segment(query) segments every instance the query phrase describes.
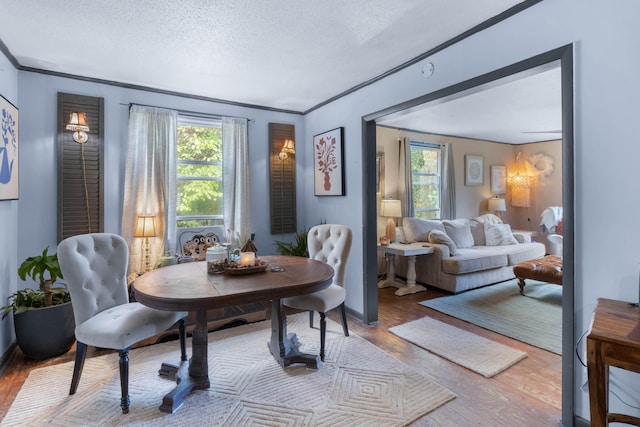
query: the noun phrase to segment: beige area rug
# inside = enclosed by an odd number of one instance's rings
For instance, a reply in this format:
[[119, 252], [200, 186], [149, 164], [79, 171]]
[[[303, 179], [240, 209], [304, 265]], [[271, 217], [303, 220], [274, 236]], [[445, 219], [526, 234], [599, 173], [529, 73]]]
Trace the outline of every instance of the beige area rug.
[[[87, 359], [77, 393], [72, 396], [67, 395], [74, 365], [69, 363], [38, 369], [31, 372], [0, 426], [120, 426], [124, 425], [165, 426], [357, 426], [399, 426], [406, 425], [455, 398], [455, 394], [356, 335], [343, 337], [341, 325], [327, 321], [327, 355], [320, 370], [308, 370], [303, 365], [282, 369], [268, 352], [267, 343], [270, 336], [270, 322], [266, 321], [215, 332], [209, 335], [209, 364], [211, 389], [193, 392], [175, 414], [165, 414], [158, 409], [163, 396], [176, 384], [157, 375], [162, 360], [179, 358], [179, 343], [175, 341], [133, 350], [130, 354], [130, 385], [131, 405], [130, 414], [122, 415], [119, 405], [120, 395], [117, 354]], [[302, 344], [301, 351], [318, 354], [319, 330], [308, 328], [308, 314], [302, 313], [288, 318], [288, 331], [297, 333]]]
[[527, 353], [512, 348], [428, 317], [424, 317], [389, 329], [394, 334], [435, 354], [489, 378], [501, 372], [527, 357]]

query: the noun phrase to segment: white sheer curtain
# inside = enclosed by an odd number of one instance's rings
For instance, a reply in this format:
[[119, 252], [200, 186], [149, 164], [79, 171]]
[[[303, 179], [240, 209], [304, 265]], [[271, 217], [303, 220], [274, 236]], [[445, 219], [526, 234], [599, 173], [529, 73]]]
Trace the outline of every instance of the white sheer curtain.
[[239, 118], [223, 117], [222, 122], [223, 152], [224, 211], [224, 217], [225, 229], [238, 233], [240, 243], [244, 244], [251, 236], [250, 221], [250, 187], [247, 120]]
[[414, 217], [414, 205], [412, 187], [411, 162], [411, 149], [410, 138], [405, 137], [399, 140], [399, 166], [398, 171], [400, 172], [398, 178], [398, 196], [401, 201], [403, 214], [404, 217]]
[[176, 220], [176, 155], [177, 111], [137, 105], [132, 105], [130, 109], [128, 136], [128, 145], [125, 175], [124, 201], [122, 217], [122, 234], [130, 247], [129, 274], [144, 271], [143, 238], [133, 238], [137, 215], [154, 215], [156, 236], [150, 239], [150, 263], [153, 268], [158, 258], [164, 255], [165, 251], [175, 249]]
[[456, 203], [455, 180], [453, 156], [451, 143], [441, 144], [442, 171], [441, 200], [441, 219], [456, 219]]

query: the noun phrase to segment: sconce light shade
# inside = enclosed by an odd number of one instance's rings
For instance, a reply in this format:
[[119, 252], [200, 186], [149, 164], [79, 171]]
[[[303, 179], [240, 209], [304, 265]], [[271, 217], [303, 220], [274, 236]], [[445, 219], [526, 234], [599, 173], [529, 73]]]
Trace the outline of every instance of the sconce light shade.
[[136, 225], [134, 231], [134, 237], [153, 237], [157, 236], [155, 228], [155, 215], [138, 215], [136, 221]]
[[79, 112], [70, 113], [69, 121], [66, 126], [65, 129], [73, 132], [73, 139], [78, 143], [84, 143], [88, 140], [88, 136], [86, 132], [90, 130], [86, 122], [86, 118], [85, 113]]
[[278, 156], [280, 160], [284, 160], [288, 158], [289, 154], [295, 154], [295, 144], [294, 140], [288, 139], [286, 139], [283, 144], [282, 148]]
[[401, 202], [397, 200], [386, 199], [381, 201], [381, 210], [380, 215], [384, 217], [389, 217], [386, 226], [386, 235], [390, 242], [392, 243], [396, 241], [396, 233], [395, 229], [396, 225], [393, 218], [402, 216], [401, 206]]

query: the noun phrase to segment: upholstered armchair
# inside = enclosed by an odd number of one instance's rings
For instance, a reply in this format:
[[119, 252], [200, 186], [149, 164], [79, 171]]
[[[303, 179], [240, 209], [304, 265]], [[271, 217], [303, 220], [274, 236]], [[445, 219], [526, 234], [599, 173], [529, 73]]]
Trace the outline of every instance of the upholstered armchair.
[[155, 310], [135, 302], [129, 303], [126, 279], [128, 256], [128, 247], [124, 239], [119, 235], [106, 233], [96, 233], [73, 236], [64, 240], [58, 245], [57, 253], [61, 269], [70, 294], [76, 323], [75, 335], [77, 340], [74, 370], [69, 394], [75, 394], [82, 372], [88, 345], [117, 350], [120, 356], [121, 407], [124, 414], [129, 412], [130, 398], [128, 392], [128, 352], [132, 345], [140, 341], [153, 336], [179, 323], [182, 360], [186, 360], [186, 352], [184, 319], [188, 313]]
[[329, 287], [315, 293], [283, 299], [283, 304], [289, 307], [309, 311], [310, 327], [313, 327], [314, 312], [317, 311], [320, 315], [320, 333], [321, 337], [320, 358], [324, 362], [325, 350], [326, 322], [326, 313], [335, 308], [340, 307], [344, 335], [349, 336], [344, 302], [346, 297], [346, 292], [344, 288], [344, 282], [347, 258], [349, 254], [352, 240], [352, 232], [347, 226], [335, 224], [321, 224], [310, 229], [307, 238], [309, 257], [326, 263], [332, 266], [334, 270], [333, 282]]

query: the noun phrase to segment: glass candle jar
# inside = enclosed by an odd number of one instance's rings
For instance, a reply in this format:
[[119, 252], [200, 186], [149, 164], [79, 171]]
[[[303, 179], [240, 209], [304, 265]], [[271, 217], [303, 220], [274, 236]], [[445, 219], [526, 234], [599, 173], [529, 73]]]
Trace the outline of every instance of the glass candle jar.
[[208, 273], [216, 273], [223, 272], [225, 265], [227, 261], [227, 250], [224, 246], [216, 245], [207, 249], [206, 253], [207, 269]]
[[240, 255], [240, 264], [243, 266], [250, 267], [255, 266], [255, 253], [253, 252], [241, 252]]

